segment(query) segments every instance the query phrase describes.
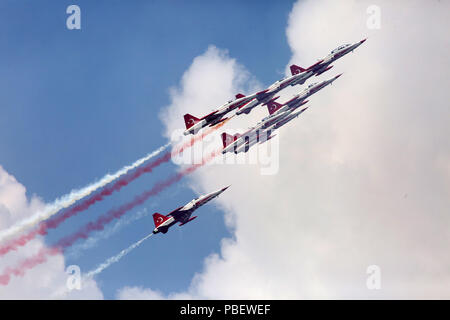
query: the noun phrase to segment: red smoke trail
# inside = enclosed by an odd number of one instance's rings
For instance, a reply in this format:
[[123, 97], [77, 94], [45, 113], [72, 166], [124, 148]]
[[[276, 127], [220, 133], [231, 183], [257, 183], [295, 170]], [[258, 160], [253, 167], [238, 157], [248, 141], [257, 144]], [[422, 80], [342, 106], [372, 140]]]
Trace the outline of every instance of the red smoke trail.
[[47, 261], [47, 256], [51, 255], [55, 255], [61, 253], [61, 248], [53, 247], [51, 248], [42, 248], [34, 257], [23, 260], [17, 267], [13, 268], [7, 267], [2, 275], [0, 275], [0, 285], [7, 285], [10, 280], [12, 275], [19, 276], [23, 276], [27, 269], [31, 269], [38, 265], [43, 263]]
[[0, 247], [0, 256], [4, 255], [12, 250], [14, 250], [21, 246], [23, 246], [39, 235], [45, 235], [48, 233], [48, 229], [52, 229], [58, 227], [63, 222], [69, 218], [87, 209], [94, 204], [102, 200], [106, 197], [117, 191], [142, 175], [142, 174], [150, 172], [156, 167], [165, 162], [169, 161], [171, 158], [170, 152], [166, 152], [168, 153], [144, 166], [138, 168], [132, 173], [115, 182], [114, 184], [107, 186], [98, 193], [86, 199], [66, 210], [60, 215], [43, 222], [39, 223], [38, 227], [8, 242]]
[[34, 256], [23, 260], [19, 265], [14, 268], [7, 267], [0, 276], [0, 285], [8, 285], [12, 275], [19, 276], [23, 276], [27, 270], [31, 269], [40, 264], [46, 262], [49, 255], [54, 255], [62, 252], [67, 248], [71, 246], [78, 240], [87, 238], [93, 231], [103, 230], [105, 226], [113, 220], [118, 219], [126, 213], [147, 200], [151, 197], [155, 196], [168, 187], [182, 179], [185, 176], [191, 173], [211, 160], [216, 156], [221, 153], [221, 150], [216, 150], [203, 159], [201, 163], [193, 165], [179, 172], [168, 179], [157, 183], [152, 188], [137, 196], [131, 201], [115, 209], [112, 209], [105, 214], [99, 217], [96, 221], [88, 223], [81, 228], [76, 232], [59, 240], [54, 246], [42, 249]]
[[224, 125], [229, 119], [224, 121], [213, 127], [208, 128], [200, 134], [196, 135], [179, 147], [174, 147], [173, 152], [167, 152], [162, 156], [147, 164], [136, 169], [136, 170], [113, 183], [112, 185], [104, 187], [100, 192], [86, 199], [66, 210], [60, 215], [38, 224], [37, 228], [30, 231], [16, 238], [9, 241], [0, 247], [0, 257], [11, 251], [25, 245], [39, 235], [46, 235], [49, 229], [57, 228], [60, 224], [69, 218], [79, 213], [88, 209], [89, 207], [115, 192], [120, 191], [122, 188], [146, 173], [152, 172], [153, 169], [170, 160], [172, 156], [175, 156], [181, 153], [186, 149], [193, 146], [197, 142], [201, 140], [206, 136]]

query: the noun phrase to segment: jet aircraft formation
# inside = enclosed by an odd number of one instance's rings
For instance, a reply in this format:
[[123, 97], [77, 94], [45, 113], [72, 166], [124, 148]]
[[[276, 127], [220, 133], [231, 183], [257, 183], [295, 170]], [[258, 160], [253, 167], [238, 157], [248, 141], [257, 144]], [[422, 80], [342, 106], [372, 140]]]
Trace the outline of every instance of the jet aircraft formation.
[[[223, 145], [222, 153], [234, 152], [236, 154], [248, 151], [250, 147], [258, 143], [263, 143], [273, 137], [273, 132], [299, 116], [309, 107], [304, 107], [310, 97], [338, 79], [341, 74], [327, 80], [310, 84], [289, 100], [283, 103], [276, 102], [278, 95], [282, 90], [290, 86], [303, 85], [310, 77], [320, 75], [333, 67], [332, 63], [343, 56], [359, 47], [366, 39], [355, 43], [343, 45], [335, 49], [328, 55], [307, 68], [294, 65], [290, 66], [291, 75], [275, 82], [266, 89], [246, 96], [239, 93], [235, 97], [204, 117], [198, 118], [189, 114], [184, 115], [186, 129], [183, 135], [195, 135], [205, 127], [214, 127], [212, 131], [218, 129], [221, 123], [233, 117], [247, 114], [260, 105], [266, 106], [269, 114], [247, 131], [241, 134], [230, 135], [225, 132], [221, 134]], [[106, 195], [118, 190], [150, 168], [171, 158], [164, 156], [148, 164], [146, 168], [127, 176], [124, 175], [130, 170], [136, 168], [152, 156], [148, 155], [133, 164], [101, 180], [97, 183], [72, 194], [64, 201], [55, 206], [60, 206], [58, 210], [53, 209], [34, 215], [31, 219], [19, 224], [8, 230], [12, 235], [25, 226], [40, 226], [0, 247], [0, 256], [23, 245], [37, 236], [46, 233], [48, 228], [55, 228], [66, 219], [85, 209]], [[116, 262], [152, 235], [160, 233], [165, 234], [175, 224], [182, 226], [194, 220], [196, 216], [192, 217], [192, 213], [200, 207], [217, 197], [230, 187], [229, 186], [199, 197], [165, 215], [158, 213], [153, 213], [154, 225], [153, 232], [107, 260], [96, 269], [88, 273], [89, 277], [101, 272], [107, 267]], [[102, 216], [94, 223], [90, 223], [75, 233], [58, 241], [54, 248], [59, 252], [72, 245], [77, 239], [84, 238], [90, 232], [99, 230], [107, 223], [113, 219], [119, 218], [128, 210], [140, 204], [151, 195], [158, 193], [165, 187], [177, 180], [171, 177], [118, 209], [112, 210]], [[11, 275], [23, 274], [25, 270], [31, 268], [44, 261], [51, 250], [41, 250], [38, 255], [28, 258], [16, 268], [7, 268], [4, 274], [0, 275], [0, 285], [8, 284]], [[67, 208], [80, 199], [111, 182], [118, 179], [111, 187], [103, 189], [100, 196], [96, 194], [86, 199], [81, 203], [72, 207], [57, 219], [54, 219], [47, 223], [40, 223], [63, 208]], [[166, 148], [168, 144], [158, 149], [157, 154]], [[177, 179], [184, 175], [175, 175]], [[204, 137], [200, 134], [196, 139]], [[123, 180], [119, 180], [119, 176], [123, 176]], [[169, 157], [173, 154], [166, 152]]]
[[[278, 93], [289, 86], [302, 85], [313, 76], [318, 76], [332, 68], [335, 61], [359, 47], [366, 39], [354, 43], [342, 45], [333, 50], [324, 58], [307, 68], [303, 68], [294, 64], [290, 66], [291, 75], [275, 82], [266, 89], [246, 96], [240, 93], [236, 94], [235, 99], [227, 102], [212, 112], [201, 118], [196, 117], [190, 114], [184, 114], [185, 128], [184, 135], [194, 135], [207, 126], [212, 127], [230, 118], [228, 115], [234, 111], [234, 115], [248, 114], [259, 105], [266, 105], [269, 115], [262, 119], [254, 126], [247, 131], [241, 134], [230, 135], [225, 132], [221, 134], [223, 145], [222, 153], [232, 152], [236, 154], [248, 151], [253, 145], [267, 141], [274, 137], [273, 132], [299, 116], [309, 107], [302, 107], [309, 102], [308, 98], [322, 89], [331, 84], [343, 74], [340, 74], [330, 79], [310, 84], [288, 101], [283, 103], [276, 102]], [[177, 223], [181, 226], [195, 219], [191, 215], [194, 210], [218, 196], [229, 187], [226, 187], [195, 199], [184, 206], [178, 208], [164, 216], [158, 213], [153, 214], [155, 228], [152, 233], [166, 233], [170, 227]]]

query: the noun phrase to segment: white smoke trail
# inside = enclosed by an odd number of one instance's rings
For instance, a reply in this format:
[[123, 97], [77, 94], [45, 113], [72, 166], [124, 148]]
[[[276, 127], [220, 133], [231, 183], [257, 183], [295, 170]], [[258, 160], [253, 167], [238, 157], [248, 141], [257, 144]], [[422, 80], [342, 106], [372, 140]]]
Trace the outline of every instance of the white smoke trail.
[[[82, 283], [86, 283], [96, 275], [100, 273], [113, 264], [119, 261], [123, 257], [141, 244], [150, 237], [151, 237], [153, 233], [151, 233], [146, 236], [125, 249], [115, 256], [111, 257], [101, 264], [96, 268], [85, 274], [82, 277], [83, 280]], [[66, 298], [68, 294], [73, 290], [66, 285], [64, 286], [60, 286], [59, 289], [54, 292], [51, 296], [52, 299], [62, 299]]]
[[45, 206], [45, 208], [37, 212], [31, 216], [0, 232], [0, 242], [23, 231], [28, 228], [32, 227], [56, 214], [61, 210], [70, 206], [79, 200], [89, 195], [95, 191], [129, 172], [129, 171], [138, 167], [151, 158], [156, 156], [170, 146], [171, 142], [167, 143], [167, 144], [148, 154], [144, 157], [139, 159], [132, 164], [126, 166], [112, 174], [107, 174], [101, 179], [83, 188], [74, 190], [67, 194], [57, 199], [51, 203]]
[[98, 232], [93, 236], [89, 238], [85, 241], [75, 245], [64, 255], [68, 258], [77, 258], [81, 255], [82, 251], [95, 247], [100, 240], [107, 239], [127, 225], [140, 219], [147, 216], [149, 213], [146, 207], [144, 209], [137, 212], [133, 215], [123, 217], [113, 225], [104, 229], [103, 231]]
[[146, 236], [140, 240], [136, 242], [127, 248], [123, 250], [118, 254], [115, 256], [108, 258], [105, 262], [101, 264], [95, 269], [89, 272], [84, 276], [87, 278], [91, 278], [100, 273], [114, 263], [118, 262], [119, 260], [130, 252], [151, 236], [152, 236], [153, 233], [151, 233]]
[[[134, 249], [140, 245], [146, 240], [154, 234], [152, 232], [146, 236], [125, 249], [115, 256], [109, 258], [103, 263], [99, 265], [94, 269], [90, 271], [82, 276], [83, 282], [84, 283], [88, 282], [91, 279], [96, 275], [100, 273], [113, 264], [117, 262], [126, 255]], [[63, 299], [72, 291], [66, 285], [58, 287], [60, 288], [54, 292], [51, 296], [52, 299]]]

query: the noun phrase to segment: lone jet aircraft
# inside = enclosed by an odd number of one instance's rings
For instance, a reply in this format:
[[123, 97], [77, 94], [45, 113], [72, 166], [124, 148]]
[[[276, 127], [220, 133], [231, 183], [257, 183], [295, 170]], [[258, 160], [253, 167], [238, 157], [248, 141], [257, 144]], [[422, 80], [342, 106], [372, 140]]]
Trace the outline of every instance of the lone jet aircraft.
[[217, 197], [227, 189], [230, 187], [228, 186], [219, 190], [199, 197], [194, 199], [185, 205], [176, 209], [165, 216], [158, 213], [154, 213], [153, 216], [155, 227], [153, 234], [161, 233], [165, 234], [171, 226], [179, 222], [179, 227], [195, 219], [197, 216], [191, 218], [191, 214], [197, 209], [211, 200]]
[[331, 64], [348, 53], [354, 50], [368, 39], [364, 39], [360, 41], [352, 44], [348, 44], [342, 45], [335, 49], [331, 51], [331, 53], [327, 55], [324, 59], [320, 60], [311, 66], [305, 69], [296, 65], [290, 65], [291, 75], [297, 74], [301, 74], [311, 72], [317, 76], [330, 69], [333, 67]]
[[234, 109], [241, 107], [260, 95], [264, 94], [268, 90], [263, 90], [265, 91], [258, 92], [248, 96], [244, 96], [243, 94], [237, 94], [234, 100], [229, 101], [220, 107], [216, 110], [205, 116], [201, 118], [197, 118], [190, 114], [185, 114], [184, 118], [186, 129], [184, 132], [184, 135], [195, 134], [201, 129], [207, 126], [213, 126], [229, 118], [223, 117]]

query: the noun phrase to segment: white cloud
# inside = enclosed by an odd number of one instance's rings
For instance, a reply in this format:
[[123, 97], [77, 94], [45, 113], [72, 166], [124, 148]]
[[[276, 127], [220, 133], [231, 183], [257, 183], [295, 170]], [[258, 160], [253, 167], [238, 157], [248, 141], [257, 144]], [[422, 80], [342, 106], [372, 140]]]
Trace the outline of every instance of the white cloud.
[[[0, 299], [45, 299], [60, 298], [54, 294], [65, 288], [68, 276], [65, 272], [65, 264], [63, 255], [59, 254], [51, 257], [45, 262], [26, 272], [24, 276], [20, 277], [13, 276], [7, 286], [0, 286]], [[26, 217], [43, 208], [44, 204], [38, 197], [34, 196], [28, 201], [25, 187], [16, 180], [13, 176], [9, 174], [0, 166], [0, 229], [4, 229], [21, 219]], [[6, 256], [0, 257], [0, 274], [8, 267], [13, 267], [19, 262], [29, 257], [34, 255], [45, 246], [43, 239], [39, 238], [29, 242], [26, 246], [15, 252], [8, 253]], [[62, 297], [68, 299], [100, 299], [104, 297], [94, 281], [91, 280], [82, 284], [82, 290], [74, 290]]]
[[[215, 190], [220, 185], [233, 185], [217, 202], [225, 209], [228, 226], [233, 230], [233, 239], [223, 239], [220, 255], [212, 255], [205, 260], [204, 269], [196, 275], [187, 291], [179, 294], [170, 293], [167, 297], [213, 298], [450, 298], [450, 258], [448, 254], [450, 191], [449, 111], [447, 104], [449, 39], [442, 35], [442, 30], [449, 30], [446, 15], [450, 8], [449, 2], [397, 1], [377, 1], [381, 11], [381, 30], [367, 30], [366, 25], [368, 1], [317, 1], [305, 0], [295, 4], [290, 15], [286, 34], [293, 53], [291, 62], [308, 66], [340, 44], [359, 40], [369, 35], [369, 40], [354, 52], [336, 62], [335, 67], [320, 78], [328, 78], [342, 71], [345, 75], [311, 99], [310, 109], [295, 121], [280, 130], [280, 172], [275, 176], [262, 176], [255, 166], [232, 165], [208, 166], [192, 175], [192, 185], [200, 192]], [[236, 74], [246, 69], [225, 53], [211, 46], [205, 54], [197, 58], [183, 77], [180, 88], [172, 91], [172, 102], [162, 117], [169, 133], [182, 123], [182, 115], [187, 112], [201, 115], [230, 98], [245, 84], [236, 80]], [[374, 264], [381, 267], [382, 290], [369, 291], [366, 287], [367, 267]], [[266, 112], [262, 108], [248, 117], [233, 119], [227, 126], [240, 127], [253, 124]], [[141, 296], [150, 289], [124, 288], [117, 297]], [[285, 101], [288, 95], [301, 89], [297, 87], [278, 100]]]
[[251, 76], [247, 70], [234, 59], [230, 58], [227, 51], [218, 49], [214, 46], [210, 46], [204, 54], [195, 58], [190, 68], [186, 71], [181, 79], [180, 88], [175, 87], [170, 89], [170, 94], [172, 102], [171, 106], [162, 110], [160, 117], [166, 126], [166, 130], [165, 135], [170, 137], [173, 131], [184, 127], [183, 114], [190, 113], [196, 116], [202, 116], [216, 109], [217, 103], [222, 104], [235, 96], [239, 91], [248, 92], [260, 86], [255, 78]]
[[146, 289], [139, 287], [125, 287], [121, 289], [120, 289], [117, 294], [117, 298], [121, 300], [160, 300], [164, 298], [164, 297], [160, 292], [151, 290], [152, 289]]

